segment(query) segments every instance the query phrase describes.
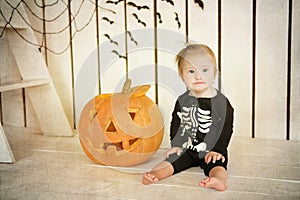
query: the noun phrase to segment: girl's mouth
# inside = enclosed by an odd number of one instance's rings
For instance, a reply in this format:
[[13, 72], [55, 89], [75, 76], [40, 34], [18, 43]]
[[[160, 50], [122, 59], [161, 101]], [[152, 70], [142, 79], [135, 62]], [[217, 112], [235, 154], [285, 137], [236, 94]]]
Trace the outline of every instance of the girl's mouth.
[[201, 81], [197, 81], [199, 82], [197, 82], [193, 83], [198, 85], [199, 84], [205, 84], [205, 82]]

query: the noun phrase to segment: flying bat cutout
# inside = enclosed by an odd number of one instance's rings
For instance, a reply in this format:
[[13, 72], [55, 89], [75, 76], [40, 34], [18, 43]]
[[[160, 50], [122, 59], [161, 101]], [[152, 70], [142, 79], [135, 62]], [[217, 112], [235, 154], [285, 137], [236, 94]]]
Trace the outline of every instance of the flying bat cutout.
[[173, 0], [163, 0], [161, 1], [165, 1], [173, 6], [174, 6], [174, 4]]
[[126, 56], [121, 55], [115, 50], [110, 51], [115, 54], [120, 58], [126, 59]]
[[178, 29], [180, 29], [181, 25], [180, 21], [179, 20], [178, 13], [176, 12], [174, 12], [175, 16], [175, 19], [178, 25]]
[[136, 47], [138, 44], [138, 43], [132, 36], [132, 35], [130, 31], [127, 31], [128, 36], [129, 35], [130, 39], [134, 44], [135, 42]]
[[112, 43], [118, 46], [118, 42], [115, 41], [111, 39], [109, 35], [108, 34], [104, 34], [104, 35], [110, 42], [111, 43]]
[[113, 24], [115, 22], [111, 20], [106, 17], [102, 17], [102, 20], [106, 21], [110, 24]]
[[138, 10], [145, 9], [150, 10], [150, 8], [146, 5], [142, 6], [136, 5], [136, 4], [132, 2], [128, 2], [127, 5], [137, 8]]
[[106, 3], [109, 4], [113, 4], [117, 5], [119, 3], [123, 1], [124, 0], [119, 0], [115, 1], [111, 0], [107, 0]]
[[204, 9], [204, 4], [202, 0], [194, 0], [195, 3], [198, 4], [199, 7], [203, 9], [202, 10]]
[[136, 13], [131, 14], [136, 18], [137, 22], [141, 24], [145, 27], [146, 27], [146, 23], [139, 19]]
[[156, 14], [158, 18], [160, 24], [161, 23], [163, 22], [161, 16], [161, 15], [158, 11]]

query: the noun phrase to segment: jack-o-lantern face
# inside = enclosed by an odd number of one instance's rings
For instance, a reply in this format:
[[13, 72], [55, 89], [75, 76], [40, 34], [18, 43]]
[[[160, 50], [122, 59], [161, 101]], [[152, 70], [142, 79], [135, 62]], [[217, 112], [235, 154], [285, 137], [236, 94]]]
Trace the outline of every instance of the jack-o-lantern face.
[[141, 163], [149, 159], [158, 149], [162, 141], [164, 128], [163, 119], [160, 111], [156, 105], [145, 94], [149, 89], [150, 85], [144, 85], [132, 89], [129, 93], [103, 94], [97, 96], [87, 103], [82, 112], [79, 123], [79, 135], [81, 144], [87, 156], [97, 163], [106, 165], [117, 166], [129, 166]]

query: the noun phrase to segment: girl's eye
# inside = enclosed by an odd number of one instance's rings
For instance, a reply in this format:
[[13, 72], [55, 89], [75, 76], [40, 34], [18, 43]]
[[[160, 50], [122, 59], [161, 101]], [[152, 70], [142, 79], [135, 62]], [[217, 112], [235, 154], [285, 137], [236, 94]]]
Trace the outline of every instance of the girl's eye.
[[191, 73], [195, 73], [195, 70], [191, 69], [189, 69], [188, 72]]
[[207, 68], [203, 68], [202, 70], [203, 72], [207, 72], [209, 70]]

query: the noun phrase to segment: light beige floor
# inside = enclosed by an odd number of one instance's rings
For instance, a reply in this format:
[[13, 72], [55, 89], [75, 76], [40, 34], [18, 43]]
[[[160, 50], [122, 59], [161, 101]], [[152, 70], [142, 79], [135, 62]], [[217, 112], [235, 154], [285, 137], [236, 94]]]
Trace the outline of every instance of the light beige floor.
[[198, 183], [204, 176], [201, 169], [193, 168], [150, 186], [145, 186], [140, 183], [142, 172], [150, 169], [154, 164], [160, 160], [164, 149], [160, 149], [154, 157], [146, 163], [135, 167], [127, 168], [114, 168], [97, 165], [90, 161], [82, 151], [77, 134], [73, 137], [48, 137], [37, 134], [29, 133], [21, 129], [5, 128], [7, 137], [10, 143], [17, 162], [13, 164], [0, 164], [0, 200], [14, 199], [43, 200], [53, 199], [58, 200], [113, 199], [117, 200], [126, 199], [171, 199], [182, 199], [186, 200], [193, 199], [236, 199], [240, 200], [249, 199], [300, 199], [300, 163], [299, 159], [300, 149], [300, 142], [243, 138], [233, 137], [230, 147], [230, 156], [228, 186], [228, 190], [222, 193], [198, 187]]

